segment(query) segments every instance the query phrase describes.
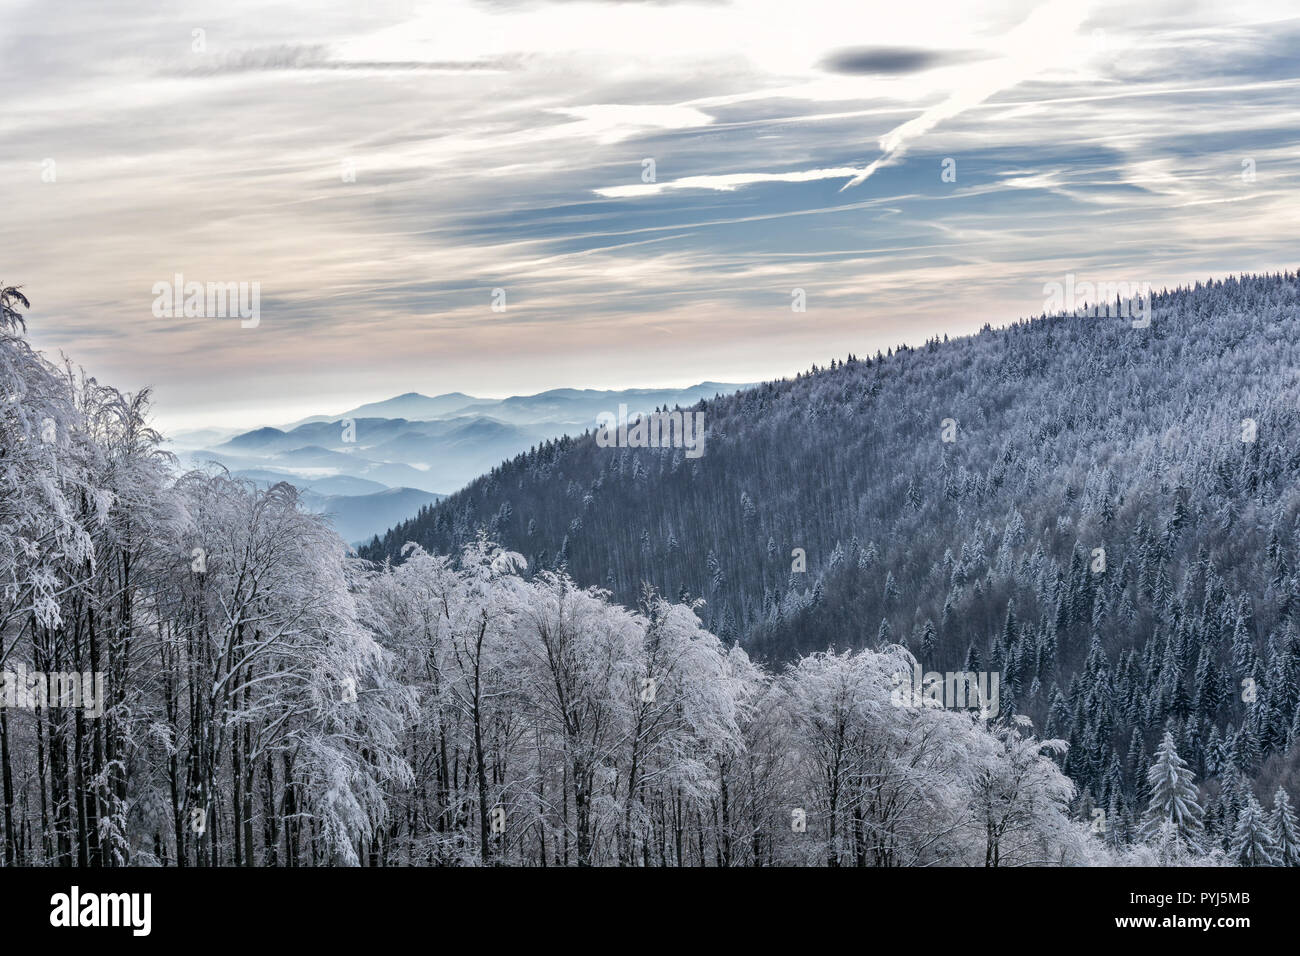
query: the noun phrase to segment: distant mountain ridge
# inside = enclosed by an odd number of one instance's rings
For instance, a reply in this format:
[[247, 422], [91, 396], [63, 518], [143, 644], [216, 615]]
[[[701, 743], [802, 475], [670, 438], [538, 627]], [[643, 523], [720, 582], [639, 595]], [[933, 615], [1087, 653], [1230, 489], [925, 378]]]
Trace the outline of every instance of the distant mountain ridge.
[[480, 404], [493, 404], [491, 399], [480, 399], [458, 392], [430, 397], [413, 391], [392, 398], [359, 406], [334, 416], [320, 415], [304, 419], [284, 427], [288, 429], [304, 424], [333, 421], [348, 418], [401, 418], [411, 420], [426, 420], [440, 418], [466, 410]]
[[[728, 393], [745, 386], [706, 382], [684, 388], [640, 388], [623, 390], [561, 389], [500, 399], [484, 399], [458, 392], [430, 396], [410, 392], [331, 416], [315, 416], [281, 427], [265, 426], [233, 434], [212, 428], [193, 433], [199, 444], [189, 445], [183, 432], [172, 445], [189, 465], [217, 461], [237, 475], [262, 480], [268, 474], [312, 492], [324, 481], [335, 482], [330, 506], [337, 509], [336, 527], [349, 542], [370, 538], [529, 447], [545, 440], [594, 428], [600, 412], [616, 412], [621, 403], [643, 412], [659, 406], [692, 405], [702, 397]], [[410, 493], [371, 498], [390, 489]]]
[[635, 388], [616, 390], [557, 388], [530, 395], [516, 395], [501, 399], [484, 399], [456, 392], [429, 397], [412, 391], [386, 400], [366, 404], [332, 416], [314, 416], [286, 426], [285, 431], [302, 425], [362, 418], [405, 419], [411, 421], [426, 421], [469, 416], [483, 416], [514, 424], [535, 424], [545, 422], [579, 423], [592, 420], [601, 411], [615, 411], [618, 403], [639, 404], [637, 410], [648, 411], [659, 405], [690, 405], [702, 398], [731, 393], [751, 386], [737, 383], [702, 382], [685, 388]]

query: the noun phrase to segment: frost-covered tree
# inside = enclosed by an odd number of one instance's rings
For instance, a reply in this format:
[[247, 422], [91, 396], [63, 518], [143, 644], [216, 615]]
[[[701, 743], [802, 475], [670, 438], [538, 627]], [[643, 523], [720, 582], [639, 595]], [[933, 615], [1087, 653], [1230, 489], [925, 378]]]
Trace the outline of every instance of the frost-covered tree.
[[1275, 864], [1281, 866], [1300, 866], [1300, 829], [1288, 795], [1280, 786], [1275, 793], [1268, 822], [1271, 839], [1275, 852]]
[[1253, 794], [1249, 794], [1238, 818], [1229, 849], [1230, 858], [1240, 866], [1272, 866], [1277, 862], [1276, 848], [1263, 809]]
[[1163, 826], [1169, 825], [1178, 837], [1193, 847], [1199, 846], [1203, 827], [1203, 815], [1192, 773], [1177, 751], [1172, 733], [1166, 730], [1147, 774], [1150, 797], [1141, 822], [1143, 838], [1155, 838]]
[[997, 727], [993, 735], [1000, 749], [975, 774], [973, 811], [981, 824], [985, 837], [984, 866], [989, 867], [1060, 862], [1060, 857], [1053, 858], [1053, 846], [1069, 846], [1078, 835], [1065, 816], [1075, 788], [1048, 757], [1065, 752], [1066, 744], [1060, 740], [1039, 741], [1031, 735], [1029, 718], [1019, 717]]

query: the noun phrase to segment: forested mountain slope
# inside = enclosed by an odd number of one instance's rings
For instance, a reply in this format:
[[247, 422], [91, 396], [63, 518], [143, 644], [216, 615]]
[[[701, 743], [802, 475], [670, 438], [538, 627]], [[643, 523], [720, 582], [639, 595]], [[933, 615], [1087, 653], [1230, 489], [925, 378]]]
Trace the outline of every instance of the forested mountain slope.
[[[702, 595], [705, 626], [760, 658], [785, 661], [807, 651], [903, 642], [928, 670], [981, 669], [1001, 672], [1001, 709], [1028, 714], [1042, 731], [1071, 742], [1064, 767], [1080, 786], [1082, 811], [1094, 800], [1127, 826], [1146, 799], [1145, 769], [1166, 725], [1198, 778], [1213, 777], [1207, 823], [1213, 833], [1245, 800], [1239, 776], [1296, 787], [1294, 759], [1284, 759], [1298, 727], [1300, 508], [1300, 286], [1295, 273], [1234, 278], [1156, 294], [1149, 328], [1108, 317], [1044, 316], [968, 337], [845, 362], [694, 406], [706, 416], [706, 454], [689, 460], [680, 449], [601, 448], [590, 435], [551, 442], [515, 458], [371, 544], [368, 557], [396, 556], [407, 540], [439, 553], [457, 553], [481, 528], [543, 569], [563, 564], [579, 583], [603, 585], [630, 604], [645, 581], [670, 595]], [[806, 572], [792, 571], [794, 548], [806, 552]]]

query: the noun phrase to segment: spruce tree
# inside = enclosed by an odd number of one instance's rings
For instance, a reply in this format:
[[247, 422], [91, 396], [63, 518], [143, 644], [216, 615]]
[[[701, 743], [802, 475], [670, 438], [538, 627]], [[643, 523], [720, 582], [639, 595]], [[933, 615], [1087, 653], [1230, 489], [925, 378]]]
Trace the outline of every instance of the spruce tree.
[[1247, 797], [1239, 817], [1232, 839], [1230, 849], [1230, 858], [1240, 866], [1275, 866], [1276, 856], [1276, 848], [1261, 806], [1251, 792]]
[[1172, 732], [1166, 730], [1147, 775], [1150, 797], [1141, 825], [1142, 839], [1153, 839], [1164, 824], [1172, 824], [1180, 838], [1194, 848], [1199, 846], [1202, 829], [1202, 812], [1192, 773], [1177, 752]]
[[934, 654], [936, 638], [936, 632], [933, 620], [927, 619], [925, 623], [920, 644], [920, 649], [923, 660], [928, 661], [932, 660]]
[[1280, 785], [1274, 796], [1273, 805], [1269, 820], [1269, 828], [1276, 851], [1276, 866], [1300, 866], [1300, 828], [1286, 791]]

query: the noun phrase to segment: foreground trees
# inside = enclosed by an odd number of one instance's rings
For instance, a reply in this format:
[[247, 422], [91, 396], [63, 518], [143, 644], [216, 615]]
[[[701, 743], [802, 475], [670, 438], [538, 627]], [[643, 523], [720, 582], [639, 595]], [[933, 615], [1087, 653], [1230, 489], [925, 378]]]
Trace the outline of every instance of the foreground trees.
[[992, 732], [970, 714], [897, 704], [892, 675], [910, 671], [913, 659], [901, 648], [813, 655], [780, 677], [772, 677], [704, 630], [691, 610], [646, 591], [639, 613], [612, 605], [601, 591], [579, 589], [563, 574], [544, 573], [527, 582], [511, 569], [519, 559], [480, 539], [456, 564], [413, 547], [402, 566], [378, 572], [366, 589], [371, 624], [401, 655], [420, 697], [404, 757], [418, 772], [395, 797], [403, 824], [394, 828], [377, 862], [505, 862], [541, 865], [762, 865], [799, 862], [865, 866], [1082, 862], [1087, 835], [1064, 814], [1073, 789], [1039, 744], [1009, 726]]
[[[397, 751], [405, 695], [387, 684], [388, 656], [360, 623], [355, 601], [357, 566], [328, 525], [300, 508], [292, 486], [261, 489], [219, 473], [175, 476], [158, 434], [147, 426], [148, 394], [123, 395], [67, 368], [55, 369], [31, 351], [20, 334], [22, 297], [7, 288], [0, 293], [0, 675], [0, 780], [3, 784], [3, 851], [6, 864], [107, 865], [163, 863], [185, 865], [357, 862], [357, 849], [377, 831], [385, 816], [385, 788], [410, 773]], [[364, 698], [344, 690], [368, 687]]]

